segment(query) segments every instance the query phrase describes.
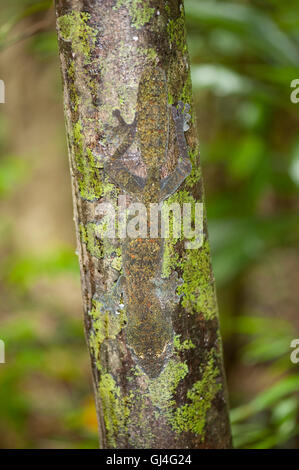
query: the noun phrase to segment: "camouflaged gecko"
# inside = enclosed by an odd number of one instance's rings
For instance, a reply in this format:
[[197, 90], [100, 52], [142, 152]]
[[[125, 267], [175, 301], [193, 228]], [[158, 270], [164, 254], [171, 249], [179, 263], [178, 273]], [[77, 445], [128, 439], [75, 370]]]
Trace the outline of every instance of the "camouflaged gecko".
[[[165, 72], [158, 67], [154, 72], [152, 70], [144, 72], [139, 83], [136, 114], [132, 124], [127, 124], [121, 116], [118, 110], [113, 111], [119, 122], [118, 128], [125, 136], [123, 141], [110, 159], [105, 163], [104, 168], [111, 180], [135, 199], [145, 204], [148, 216], [150, 203], [160, 203], [176, 191], [191, 171], [191, 164], [188, 154], [184, 131], [188, 129], [187, 123], [189, 106], [179, 102], [177, 107], [173, 106], [171, 108], [180, 155], [175, 170], [166, 177], [161, 178], [161, 171], [167, 157], [169, 133], [169, 107]], [[163, 238], [143, 238], [131, 239], [127, 237], [122, 245], [123, 273], [118, 282], [118, 293], [123, 293], [128, 322], [125, 331], [127, 343], [136, 359], [137, 363], [148, 376], [155, 377], [160, 373], [172, 348], [173, 336], [171, 317], [173, 307], [180, 299], [175, 290], [181, 282], [175, 273], [168, 279], [162, 279], [162, 264], [164, 244]], [[146, 167], [146, 177], [143, 178], [132, 173], [124, 163], [122, 157], [136, 139], [138, 143], [142, 160]], [[149, 215], [146, 222], [149, 229]]]

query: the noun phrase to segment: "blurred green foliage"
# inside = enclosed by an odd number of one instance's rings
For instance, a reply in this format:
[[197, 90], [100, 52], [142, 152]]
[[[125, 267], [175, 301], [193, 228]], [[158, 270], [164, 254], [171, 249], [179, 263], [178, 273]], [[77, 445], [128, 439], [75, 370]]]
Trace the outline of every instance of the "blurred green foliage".
[[[293, 313], [299, 305], [296, 288], [287, 289], [284, 284], [296, 286], [298, 267], [298, 243], [299, 235], [298, 202], [299, 170], [298, 106], [290, 102], [290, 82], [299, 76], [299, 6], [297, 0], [247, 0], [231, 1], [185, 0], [189, 48], [192, 64], [192, 77], [200, 140], [213, 263], [217, 284], [231, 405], [231, 417], [235, 446], [248, 448], [299, 447], [298, 367], [290, 362], [290, 341], [299, 336], [299, 321]], [[0, 251], [2, 258], [0, 274], [2, 305], [0, 337], [5, 339], [8, 356], [7, 363], [0, 371], [0, 447], [97, 447], [97, 432], [86, 348], [84, 343], [81, 317], [72, 313], [82, 308], [70, 297], [73, 290], [80, 292], [77, 260], [71, 242], [66, 246], [55, 239], [55, 245], [42, 254], [18, 250], [12, 241], [16, 222], [6, 209], [0, 223]], [[25, 38], [26, 53], [37, 63], [57, 68], [57, 45], [54, 26], [34, 32], [34, 25], [44, 21], [52, 1], [13, 0], [1, 7], [0, 52]], [[0, 204], [11, 209], [19, 189], [33, 185], [34, 169], [12, 150], [9, 141], [9, 118], [0, 112]], [[68, 289], [69, 304], [53, 295], [62, 283]], [[57, 153], [61, 144], [58, 138]]]
[[[246, 273], [252, 271], [278, 250], [297, 250], [299, 237], [298, 200], [298, 107], [290, 101], [290, 82], [299, 75], [299, 7], [298, 2], [260, 1], [207, 1], [185, 0], [192, 69], [192, 77], [201, 141], [201, 152], [204, 169], [210, 236], [224, 338], [225, 353], [227, 347], [227, 369], [232, 410], [231, 416], [235, 446], [253, 448], [298, 447], [298, 403], [299, 381], [295, 373], [299, 369], [290, 362], [290, 340], [298, 336], [298, 322], [292, 321], [287, 302], [278, 319], [264, 304], [257, 309], [249, 308], [247, 299], [241, 297], [248, 281]], [[253, 398], [245, 391], [250, 378], [244, 380], [244, 387], [235, 387], [242, 364], [249, 375], [258, 370], [271, 377], [261, 390], [256, 387], [256, 394]], [[271, 277], [269, 273], [265, 287], [271, 289]]]

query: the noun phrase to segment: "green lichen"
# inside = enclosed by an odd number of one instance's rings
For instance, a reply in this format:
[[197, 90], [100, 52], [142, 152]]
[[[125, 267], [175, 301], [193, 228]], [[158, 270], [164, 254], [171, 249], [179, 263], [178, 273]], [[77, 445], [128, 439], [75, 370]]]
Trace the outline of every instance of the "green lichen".
[[115, 339], [125, 325], [127, 320], [125, 310], [121, 310], [118, 314], [112, 312], [105, 307], [104, 303], [93, 298], [92, 304], [92, 308], [89, 313], [92, 325], [91, 333], [89, 339], [89, 344], [97, 365], [98, 370], [101, 370], [100, 358], [99, 357], [101, 345], [106, 339]]
[[149, 396], [153, 404], [159, 411], [161, 413], [169, 420], [172, 414], [173, 409], [175, 405], [174, 394], [180, 381], [184, 379], [188, 372], [188, 367], [186, 363], [171, 359], [157, 378], [150, 380], [148, 390]]
[[[166, 238], [164, 242], [164, 246], [162, 264], [162, 278], [168, 278], [174, 269], [178, 266], [179, 260], [179, 254], [176, 249], [176, 245], [179, 239], [174, 236], [173, 232], [174, 216], [173, 212], [169, 212], [169, 237]], [[170, 206], [174, 203], [178, 202], [177, 197], [177, 192], [175, 194], [168, 198], [164, 203], [165, 206]], [[162, 218], [163, 216], [163, 210], [162, 212]]]
[[112, 268], [120, 272], [121, 272], [122, 268], [122, 261], [121, 248], [118, 248], [115, 250], [116, 256], [113, 257], [111, 264]]
[[[113, 220], [113, 213], [108, 212], [104, 212], [102, 219], [98, 222], [87, 222], [89, 223], [79, 225], [79, 230], [81, 242], [85, 244], [88, 252], [95, 258], [105, 260], [105, 269], [111, 267], [117, 271], [122, 272], [122, 250], [119, 241], [116, 237], [118, 230], [118, 219], [116, 213], [118, 191], [114, 185], [108, 181], [108, 177], [104, 177], [103, 180], [101, 189], [102, 189], [101, 195], [104, 201], [106, 200], [115, 210], [115, 217]], [[112, 229], [113, 233], [110, 233], [110, 229]], [[110, 205], [106, 207], [109, 209]]]
[[143, 55], [147, 57], [152, 61], [154, 62], [157, 58], [158, 56], [156, 50], [153, 48], [139, 48], [139, 52]]
[[195, 346], [191, 340], [189, 339], [184, 340], [181, 344], [180, 339], [181, 335], [175, 335], [174, 338], [173, 344], [175, 351], [180, 351], [194, 349], [195, 347]]
[[123, 310], [120, 314], [113, 314], [108, 310], [106, 309], [104, 304], [97, 300], [93, 299], [93, 305], [91, 310], [89, 314], [92, 320], [92, 325], [98, 345], [101, 345], [105, 339], [113, 339], [117, 336], [124, 326], [126, 322], [126, 316]]
[[[165, 239], [164, 243], [164, 247], [162, 263], [162, 278], [168, 278], [174, 269], [179, 266], [180, 262], [180, 257], [178, 252], [176, 249], [177, 242], [183, 239], [183, 231], [181, 226], [181, 237], [178, 239], [173, 236], [173, 214], [174, 213], [170, 212], [169, 217], [169, 222], [170, 230], [169, 237]], [[195, 200], [187, 191], [179, 190], [168, 198], [163, 204], [170, 206], [178, 202], [181, 208], [183, 202], [188, 202], [195, 203]]]
[[186, 104], [187, 102], [190, 106], [191, 105], [192, 99], [192, 88], [191, 75], [190, 71], [189, 71], [187, 79], [184, 84], [182, 90], [182, 91], [179, 97], [179, 100]]
[[[207, 413], [217, 393], [221, 388], [221, 384], [218, 380], [220, 370], [215, 366], [214, 351], [211, 351], [201, 377], [187, 392], [186, 397], [187, 403], [177, 408], [175, 396], [179, 385], [188, 374], [188, 367], [186, 362], [182, 362], [178, 358], [170, 359], [158, 378], [149, 379], [137, 366], [133, 368], [128, 384], [137, 379], [142, 379], [146, 387], [142, 395], [132, 390], [125, 396], [110, 373], [102, 373], [99, 385], [99, 393], [103, 409], [103, 413], [107, 434], [108, 442], [111, 447], [116, 447], [116, 437], [126, 436], [130, 440], [130, 429], [136, 430], [137, 425], [140, 433], [140, 447], [151, 447], [154, 437], [148, 423], [144, 419], [144, 415], [147, 411], [150, 402], [155, 408], [155, 419], [164, 419], [175, 432], [180, 433], [186, 431], [192, 432], [204, 439]], [[178, 334], [175, 341], [177, 350], [187, 350], [194, 347], [193, 343], [188, 340], [180, 343]], [[108, 337], [109, 333], [101, 333], [100, 339]], [[111, 338], [119, 329], [117, 328], [110, 333]], [[135, 434], [132, 444], [136, 443], [137, 436]]]
[[91, 201], [98, 199], [102, 196], [103, 187], [99, 172], [101, 165], [90, 149], [85, 147], [83, 131], [81, 120], [78, 120], [73, 127], [73, 141], [76, 169], [79, 174], [77, 179], [79, 191], [82, 198]]
[[[155, 413], [156, 419], [163, 418], [171, 425], [174, 417], [174, 412], [176, 404], [174, 397], [179, 383], [185, 378], [188, 373], [188, 367], [186, 363], [182, 362], [178, 359], [171, 359], [167, 364], [161, 374], [156, 378], [151, 379], [141, 371], [139, 367], [134, 367], [131, 371], [132, 376], [128, 382], [130, 383], [133, 379], [132, 377], [142, 378], [146, 385], [143, 395], [131, 391], [128, 396], [121, 395], [120, 390], [115, 389], [115, 383], [108, 384], [109, 392], [113, 384], [113, 395], [109, 394], [110, 400], [110, 406], [111, 408], [117, 399], [116, 409], [123, 407], [123, 411], [126, 418], [126, 427], [129, 431], [131, 424], [135, 429], [138, 422], [140, 433], [140, 447], [151, 447], [153, 435], [151, 428], [148, 422], [144, 420], [144, 415], [150, 402], [153, 404], [156, 409]], [[109, 414], [109, 426], [112, 427], [113, 419], [111, 411]], [[134, 409], [134, 422], [131, 421], [132, 413]], [[106, 415], [109, 410], [108, 406], [106, 406]], [[113, 430], [116, 431], [116, 422]]]
[[[157, 408], [156, 415], [157, 419], [161, 414], [176, 432], [180, 433], [184, 431], [189, 431], [204, 438], [204, 429], [206, 422], [207, 411], [211, 408], [213, 399], [222, 386], [218, 380], [219, 374], [219, 369], [215, 366], [214, 351], [212, 350], [209, 354], [204, 371], [202, 371], [202, 379], [194, 383], [187, 393], [187, 399], [189, 402], [177, 408], [174, 397], [180, 382], [185, 378], [188, 373], [188, 367], [186, 363], [178, 360], [171, 359], [166, 366], [159, 377], [150, 381], [148, 387], [148, 394], [153, 404]], [[180, 344], [179, 335], [175, 335], [174, 344], [176, 351], [187, 350], [195, 347], [191, 340], [187, 340]]]
[[185, 20], [184, 10], [182, 7], [180, 16], [176, 19], [169, 19], [168, 23], [167, 28], [170, 44], [171, 46], [176, 45], [177, 49], [183, 53], [187, 51], [186, 37]]
[[175, 249], [176, 243], [177, 243], [177, 239], [168, 238], [165, 242], [164, 245], [163, 257], [162, 262], [162, 278], [168, 278], [171, 274], [173, 270], [177, 267], [179, 259], [179, 255]]
[[115, 186], [114, 184], [110, 182], [108, 178], [106, 178], [103, 183], [103, 188], [102, 197], [107, 197], [109, 200], [114, 201], [114, 200], [117, 196], [119, 192], [119, 191]]
[[173, 105], [174, 103], [174, 99], [172, 95], [168, 89], [168, 103], [169, 105]]
[[[200, 313], [208, 320], [214, 318], [217, 314], [217, 306], [214, 285], [214, 280], [211, 267], [209, 242], [206, 239], [200, 249], [188, 249], [181, 258], [177, 254], [176, 245], [180, 240], [170, 237], [165, 240], [162, 264], [162, 277], [169, 277], [171, 273], [174, 269], [179, 268], [182, 272], [183, 284], [179, 286], [177, 291], [179, 295], [182, 295], [182, 305], [189, 314]], [[186, 190], [180, 190], [167, 200], [167, 204], [171, 204], [177, 202], [181, 205], [188, 202], [193, 205], [196, 201], [192, 195]], [[198, 175], [192, 175], [192, 179], [198, 177]]]
[[61, 37], [64, 41], [71, 42], [73, 52], [80, 55], [84, 57], [85, 61], [89, 61], [92, 48], [95, 44], [97, 33], [98, 32], [87, 24], [90, 19], [90, 14], [83, 12], [79, 12], [73, 11], [73, 12], [62, 16], [57, 19], [58, 30]]
[[85, 244], [89, 253], [96, 258], [99, 259], [103, 258], [103, 245], [97, 237], [97, 224], [90, 222], [85, 225], [81, 224], [79, 225], [80, 237], [81, 241]]
[[189, 189], [191, 189], [198, 184], [202, 177], [202, 174], [201, 169], [199, 165], [199, 145], [196, 145], [194, 149], [195, 150], [189, 150], [189, 154], [192, 165], [192, 169], [190, 175], [186, 178], [185, 183], [185, 187]]
[[154, 14], [155, 9], [146, 5], [143, 0], [118, 0], [114, 8], [116, 10], [124, 6], [128, 8], [130, 15], [132, 19], [132, 24], [136, 29], [140, 29], [143, 26], [150, 21]]
[[168, 2], [166, 2], [165, 5], [165, 10], [168, 16], [170, 16], [171, 12], [170, 5], [169, 7]]
[[184, 294], [182, 300], [182, 304], [188, 313], [199, 313], [203, 315], [206, 320], [213, 319], [217, 314], [217, 306], [214, 285], [214, 279], [212, 274], [210, 258], [210, 249], [207, 239], [203, 244], [201, 248], [188, 250], [180, 264], [183, 272], [183, 284], [178, 289], [178, 294]]
[[117, 245], [115, 241], [104, 237], [103, 242], [103, 256], [105, 259], [105, 263], [106, 268], [109, 266], [117, 271], [122, 272], [122, 251], [121, 246]]
[[[129, 440], [129, 444], [136, 448], [151, 448], [153, 443], [154, 437], [153, 429], [150, 421], [144, 418], [148, 412], [149, 399], [147, 391], [143, 394], [135, 392], [131, 392], [128, 399], [130, 412], [130, 415], [128, 419], [127, 424]], [[133, 415], [135, 417], [132, 419]], [[130, 432], [132, 429], [132, 433]]]
[[213, 356], [213, 352], [211, 352], [200, 380], [196, 382], [187, 393], [187, 398], [190, 402], [178, 408], [174, 413], [172, 420], [172, 427], [178, 432], [189, 431], [201, 437], [202, 441], [204, 438], [204, 429], [206, 422], [207, 411], [211, 408], [213, 400], [218, 392], [222, 387], [221, 383], [217, 380], [219, 376], [219, 369], [215, 366], [215, 362]]
[[114, 240], [104, 237], [106, 229], [105, 224], [99, 224], [92, 222], [87, 223], [79, 225], [80, 236], [81, 242], [85, 244], [88, 252], [97, 259], [101, 259], [105, 258], [106, 263], [106, 267], [110, 266], [117, 271], [121, 272], [122, 268], [122, 254], [121, 247], [114, 242]]
[[[180, 266], [180, 257], [178, 251], [176, 250], [178, 242], [183, 239], [183, 230], [181, 230], [181, 235], [180, 239], [173, 237], [173, 215], [174, 214], [170, 213], [170, 232], [169, 237], [165, 239], [162, 263], [162, 278], [168, 278], [174, 269]], [[182, 204], [188, 202], [192, 204], [196, 202], [192, 195], [190, 195], [188, 191], [184, 190], [179, 190], [167, 199], [164, 203], [170, 206], [175, 203], [179, 203], [180, 207], [182, 207]]]
[[127, 429], [127, 421], [130, 415], [130, 411], [128, 406], [127, 399], [122, 396], [121, 390], [110, 373], [106, 373], [101, 375], [98, 389], [103, 411], [103, 414], [107, 436], [107, 442], [110, 447], [116, 447], [116, 436], [119, 437], [126, 435]]
[[127, 397], [123, 397], [120, 387], [116, 385], [115, 381], [111, 374], [104, 372], [100, 360], [100, 353], [103, 342], [107, 340], [113, 340], [119, 334], [126, 323], [126, 315], [124, 310], [116, 314], [112, 313], [105, 306], [103, 302], [93, 299], [91, 311], [89, 313], [92, 325], [89, 339], [89, 343], [92, 354], [95, 359], [96, 366], [101, 375], [98, 387], [99, 395], [101, 402], [107, 435], [107, 439], [109, 446], [114, 447], [116, 446], [115, 436], [121, 436], [126, 434], [126, 420], [128, 419], [130, 411], [129, 410], [130, 395]]
[[68, 69], [68, 74], [69, 82], [68, 80], [69, 86], [69, 90], [70, 98], [73, 108], [74, 111], [77, 112], [79, 104], [80, 104], [80, 99], [77, 92], [75, 84], [75, 64], [74, 60], [72, 60]]

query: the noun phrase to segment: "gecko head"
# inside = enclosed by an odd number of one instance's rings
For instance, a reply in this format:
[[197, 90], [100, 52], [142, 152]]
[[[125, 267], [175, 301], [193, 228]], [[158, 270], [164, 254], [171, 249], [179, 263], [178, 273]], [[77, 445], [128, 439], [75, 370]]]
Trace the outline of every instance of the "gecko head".
[[145, 374], [151, 379], [157, 378], [160, 375], [164, 368], [167, 362], [167, 358], [168, 358], [171, 346], [170, 345], [166, 345], [166, 349], [163, 354], [159, 355], [161, 356], [152, 355], [148, 352], [147, 357], [143, 358], [138, 357], [138, 364]]
[[168, 130], [169, 122], [167, 86], [165, 71], [158, 67], [154, 71], [152, 69], [146, 69], [141, 76], [138, 89], [137, 108], [138, 121], [137, 122], [137, 130], [140, 149], [143, 161], [148, 169], [152, 169], [161, 168], [166, 156], [166, 152], [168, 143]]
[[156, 351], [154, 344], [155, 342], [153, 337], [149, 337], [149, 346], [145, 354], [139, 351], [137, 352], [132, 348], [130, 348], [133, 356], [136, 362], [143, 372], [151, 379], [158, 377], [163, 370], [172, 352], [173, 348], [173, 342], [167, 342], [164, 346], [162, 350]]

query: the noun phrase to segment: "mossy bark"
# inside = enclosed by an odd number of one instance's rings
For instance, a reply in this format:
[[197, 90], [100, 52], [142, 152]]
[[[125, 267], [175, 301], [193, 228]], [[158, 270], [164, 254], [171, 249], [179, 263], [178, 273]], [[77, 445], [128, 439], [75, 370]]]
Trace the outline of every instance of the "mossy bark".
[[[180, 102], [191, 105], [190, 129], [185, 133], [192, 170], [178, 189], [166, 199], [166, 203], [203, 202], [203, 186], [199, 163], [199, 151], [193, 112], [190, 70], [186, 39], [183, 1], [177, 0], [56, 0], [57, 29], [64, 89], [64, 102], [73, 192], [74, 210], [81, 274], [86, 336], [91, 357], [99, 425], [100, 445], [104, 448], [229, 448], [231, 444], [214, 278], [212, 272], [205, 214], [203, 244], [198, 249], [187, 249], [182, 238], [166, 238], [161, 254], [161, 283], [181, 279], [176, 291], [178, 299], [173, 305], [168, 325], [171, 329], [168, 352], [159, 368], [154, 368], [154, 354], [149, 360], [145, 369], [128, 339], [132, 312], [123, 307], [123, 293], [117, 293], [116, 286], [124, 268], [124, 241], [116, 237], [110, 239], [101, 236], [101, 204], [108, 201], [114, 205], [124, 192], [110, 177], [105, 165], [120, 145], [117, 127], [116, 111], [126, 123], [133, 123], [138, 108], [139, 135], [147, 125], [141, 114], [146, 112], [147, 102], [140, 103], [140, 83], [145, 71], [150, 75], [164, 77], [169, 109]], [[128, 171], [140, 177], [147, 173], [143, 166], [137, 139], [131, 131], [131, 141], [123, 155]], [[167, 159], [161, 170], [165, 179], [176, 168], [179, 157], [173, 122], [170, 118], [167, 140]], [[143, 339], [142, 348], [151, 350], [153, 337]], [[138, 272], [126, 273], [127, 286], [131, 276], [138, 280]], [[149, 150], [143, 161], [152, 161]], [[152, 362], [154, 373], [147, 372]], [[141, 137], [146, 149], [146, 137]], [[140, 290], [144, 289], [140, 275]], [[132, 307], [137, 316], [139, 308]], [[132, 298], [125, 304], [132, 305]]]

